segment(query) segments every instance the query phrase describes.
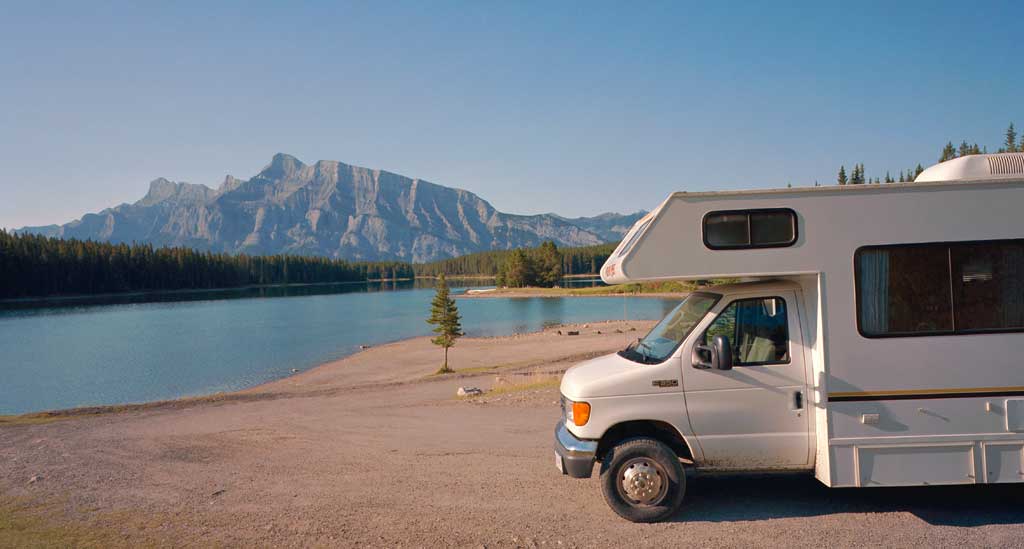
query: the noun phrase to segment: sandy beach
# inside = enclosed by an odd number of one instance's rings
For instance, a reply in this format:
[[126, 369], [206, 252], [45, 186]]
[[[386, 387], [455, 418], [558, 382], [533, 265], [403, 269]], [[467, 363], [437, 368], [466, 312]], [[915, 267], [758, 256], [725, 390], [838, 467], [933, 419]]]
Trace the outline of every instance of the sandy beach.
[[[0, 546], [193, 546], [582, 547], [605, 546], [791, 546], [795, 540], [813, 545], [940, 546], [1019, 546], [1024, 537], [1023, 492], [1017, 485], [949, 487], [919, 489], [829, 490], [808, 476], [698, 477], [692, 481], [682, 510], [669, 522], [651, 525], [632, 524], [617, 518], [602, 500], [597, 478], [580, 481], [559, 475], [552, 463], [552, 431], [558, 416], [557, 377], [573, 363], [623, 347], [653, 323], [623, 321], [552, 328], [536, 334], [460, 340], [450, 353], [455, 375], [434, 376], [442, 352], [423, 337], [374, 348], [270, 384], [229, 395], [49, 418], [15, 418], [0, 425]], [[456, 388], [467, 385], [494, 390], [475, 398], [457, 398]], [[576, 329], [579, 336], [558, 335]]]

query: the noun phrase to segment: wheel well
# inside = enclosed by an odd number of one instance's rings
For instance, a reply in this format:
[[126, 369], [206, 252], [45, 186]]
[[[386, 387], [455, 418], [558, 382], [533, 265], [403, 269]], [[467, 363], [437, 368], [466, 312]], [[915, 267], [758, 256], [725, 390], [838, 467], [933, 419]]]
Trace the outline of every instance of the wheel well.
[[626, 439], [640, 437], [648, 437], [659, 441], [665, 444], [675, 452], [682, 459], [693, 461], [693, 455], [687, 442], [677, 429], [670, 424], [662, 421], [650, 420], [639, 420], [620, 423], [615, 425], [606, 431], [599, 441], [596, 456], [598, 460], [602, 460], [607, 451]]

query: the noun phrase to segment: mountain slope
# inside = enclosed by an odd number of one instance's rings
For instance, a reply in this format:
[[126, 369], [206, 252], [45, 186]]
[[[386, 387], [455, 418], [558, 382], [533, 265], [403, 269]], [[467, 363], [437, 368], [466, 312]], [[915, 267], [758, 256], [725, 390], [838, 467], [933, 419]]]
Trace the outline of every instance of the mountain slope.
[[592, 217], [566, 218], [553, 214], [549, 214], [599, 236], [603, 242], [615, 242], [621, 240], [625, 234], [635, 223], [640, 218], [646, 215], [647, 211], [639, 211], [632, 214], [605, 213]]
[[17, 230], [61, 237], [118, 242], [147, 242], [156, 245], [175, 245], [219, 252], [261, 254], [291, 253], [361, 260], [393, 259], [420, 262], [487, 250], [539, 245], [543, 240], [552, 240], [561, 246], [591, 245], [621, 238], [621, 229], [631, 225], [633, 217], [607, 213], [597, 218], [567, 219], [551, 214], [525, 216], [502, 213], [473, 193], [383, 171], [364, 168], [333, 161], [320, 161], [310, 166], [287, 154], [277, 154], [262, 171], [247, 181], [228, 176], [218, 189], [160, 179], [153, 181], [146, 196], [132, 204], [121, 204], [61, 226], [29, 227]]

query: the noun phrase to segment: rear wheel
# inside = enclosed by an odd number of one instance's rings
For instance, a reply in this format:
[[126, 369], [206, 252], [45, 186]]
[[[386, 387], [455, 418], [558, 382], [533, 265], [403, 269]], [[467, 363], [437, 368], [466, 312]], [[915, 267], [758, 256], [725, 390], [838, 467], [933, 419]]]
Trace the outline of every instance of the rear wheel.
[[618, 515], [633, 522], [654, 522], [667, 518], [679, 508], [685, 493], [685, 474], [677, 456], [668, 446], [656, 440], [648, 438], [635, 438], [623, 442], [611, 449], [602, 460], [601, 474], [602, 492], [607, 503]]

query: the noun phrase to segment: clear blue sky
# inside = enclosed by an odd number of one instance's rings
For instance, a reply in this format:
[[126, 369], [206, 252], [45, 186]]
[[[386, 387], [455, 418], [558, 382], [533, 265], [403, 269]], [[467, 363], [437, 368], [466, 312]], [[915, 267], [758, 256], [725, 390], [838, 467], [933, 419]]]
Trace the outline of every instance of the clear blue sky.
[[944, 141], [967, 139], [996, 149], [1010, 120], [1024, 126], [1024, 2], [987, 3], [973, 7], [961, 2], [751, 2], [747, 3], [443, 2], [144, 3], [95, 5], [85, 2], [4, 4], [0, 14], [0, 227], [66, 222], [88, 211], [139, 199], [156, 176], [216, 186], [227, 173], [248, 179], [281, 150], [308, 162], [330, 159], [394, 172], [476, 192], [501, 210], [518, 213], [554, 212], [572, 216], [652, 208], [671, 191], [832, 183], [838, 165], [864, 162], [871, 177], [936, 160]]

